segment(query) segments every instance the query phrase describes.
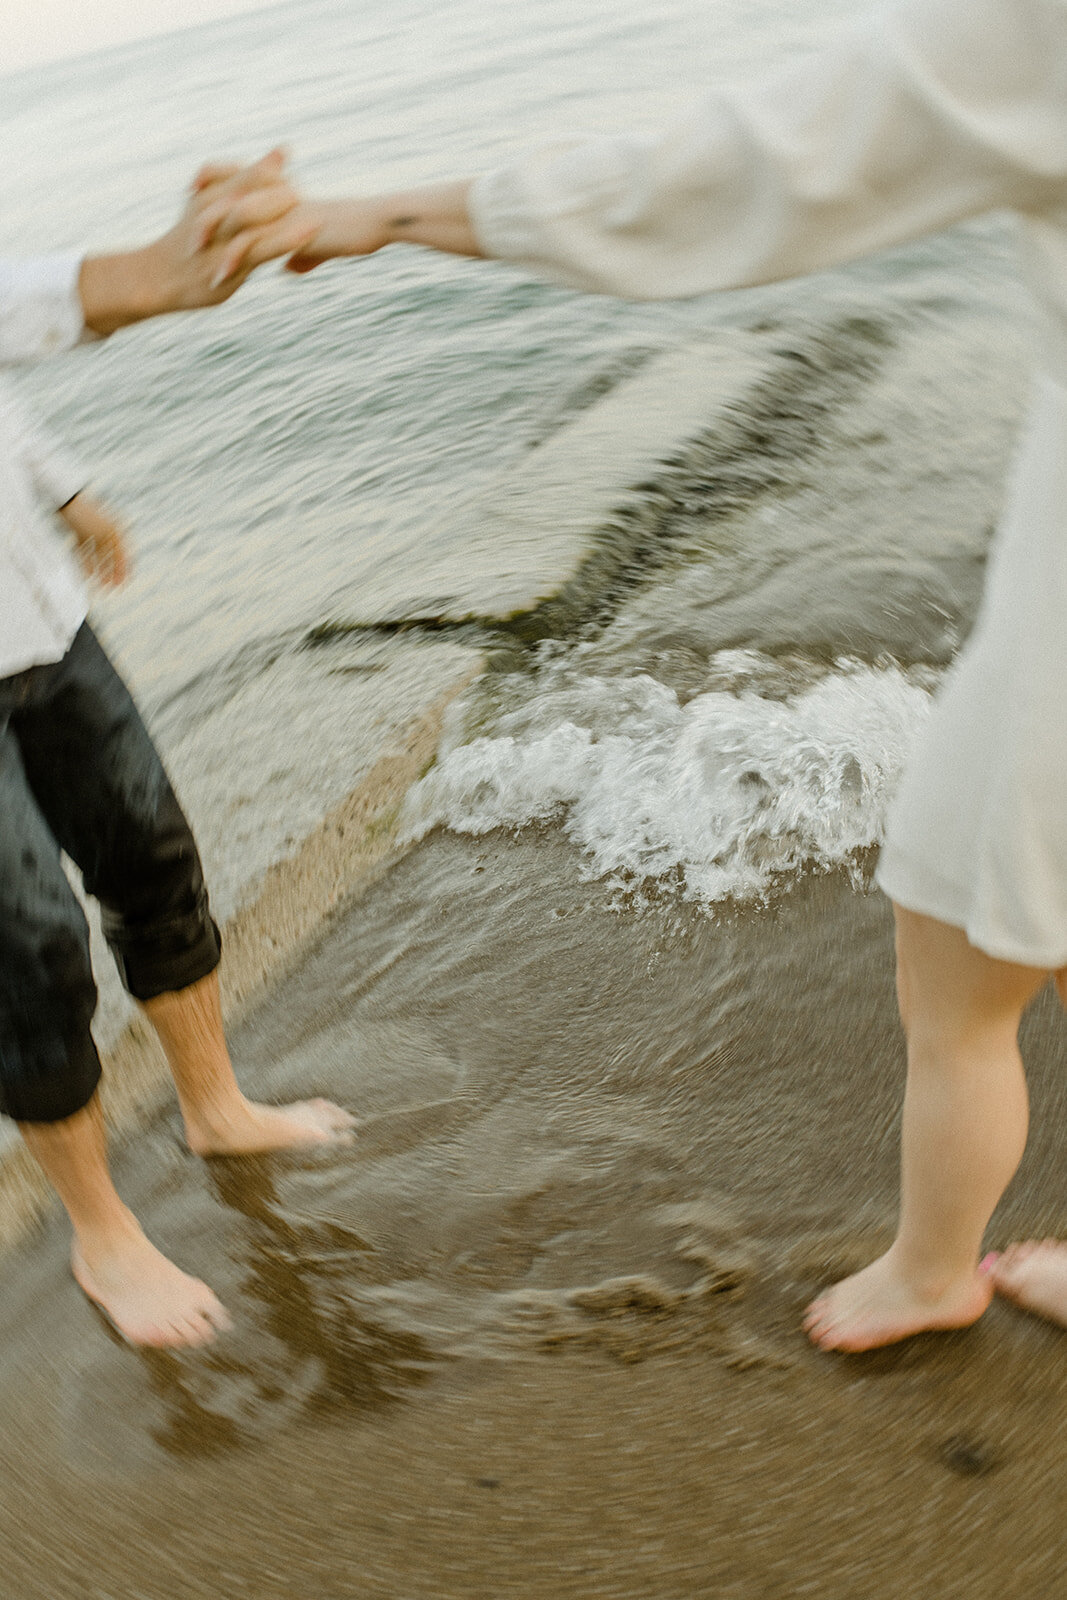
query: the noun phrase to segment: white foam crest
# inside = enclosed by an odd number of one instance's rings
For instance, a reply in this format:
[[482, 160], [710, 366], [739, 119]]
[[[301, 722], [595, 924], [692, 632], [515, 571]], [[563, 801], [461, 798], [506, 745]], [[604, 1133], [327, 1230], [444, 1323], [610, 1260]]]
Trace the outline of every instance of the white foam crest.
[[579, 677], [557, 665], [524, 704], [501, 717], [493, 734], [452, 747], [407, 797], [406, 837], [418, 839], [438, 824], [469, 835], [559, 818], [567, 834], [587, 855], [590, 874], [624, 883], [671, 881], [689, 898], [706, 902], [763, 897], [780, 874], [848, 864], [881, 838], [887, 806], [915, 731], [928, 711], [929, 693], [899, 668], [843, 663], [812, 685], [785, 698], [759, 693], [759, 680], [781, 684], [781, 669], [751, 653], [729, 652], [718, 657], [716, 669], [743, 687], [710, 690], [681, 705], [674, 692], [648, 675], [619, 678]]

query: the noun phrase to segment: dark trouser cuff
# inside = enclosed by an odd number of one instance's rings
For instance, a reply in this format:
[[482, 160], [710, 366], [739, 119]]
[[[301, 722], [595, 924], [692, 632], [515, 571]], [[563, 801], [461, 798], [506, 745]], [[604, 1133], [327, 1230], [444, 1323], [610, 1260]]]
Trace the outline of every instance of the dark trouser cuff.
[[19, 1074], [7, 1077], [3, 1087], [2, 1112], [20, 1123], [56, 1123], [72, 1117], [87, 1106], [97, 1091], [101, 1075], [99, 1056], [87, 1027], [75, 1038], [54, 1041], [54, 1063], [41, 1058], [49, 1053], [38, 1041], [33, 1077]]
[[221, 958], [221, 934], [208, 912], [206, 895], [202, 895], [197, 910], [187, 915], [132, 929], [112, 914], [105, 913], [103, 920], [104, 931], [124, 986], [132, 997], [140, 1001], [151, 1000], [163, 994], [183, 990], [198, 982], [216, 969]]

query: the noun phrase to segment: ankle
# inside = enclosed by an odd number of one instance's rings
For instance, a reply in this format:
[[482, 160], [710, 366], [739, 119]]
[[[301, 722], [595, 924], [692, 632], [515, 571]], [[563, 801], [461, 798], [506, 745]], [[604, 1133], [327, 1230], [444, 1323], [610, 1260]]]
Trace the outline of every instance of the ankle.
[[232, 1152], [248, 1141], [249, 1131], [255, 1120], [255, 1108], [238, 1090], [233, 1095], [221, 1100], [202, 1102], [183, 1110], [185, 1141], [192, 1154], [202, 1157]]
[[143, 1231], [137, 1219], [130, 1210], [121, 1203], [105, 1215], [88, 1221], [81, 1219], [73, 1224], [73, 1247], [84, 1260], [91, 1262], [112, 1254], [117, 1249], [143, 1238]]
[[961, 1285], [968, 1284], [974, 1279], [977, 1269], [977, 1256], [973, 1262], [954, 1264], [931, 1261], [928, 1257], [910, 1250], [897, 1240], [887, 1254], [887, 1259], [897, 1277], [901, 1280], [916, 1299], [934, 1305], [942, 1301]]
[[224, 1090], [194, 1099], [179, 1096], [179, 1105], [187, 1132], [195, 1131], [204, 1135], [222, 1132], [247, 1114], [249, 1103], [235, 1083]]

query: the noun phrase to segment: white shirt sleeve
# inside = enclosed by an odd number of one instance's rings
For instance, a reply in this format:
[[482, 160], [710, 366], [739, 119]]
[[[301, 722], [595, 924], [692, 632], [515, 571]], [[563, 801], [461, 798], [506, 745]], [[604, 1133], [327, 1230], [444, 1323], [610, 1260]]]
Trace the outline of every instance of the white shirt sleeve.
[[58, 510], [87, 486], [89, 474], [78, 458], [56, 439], [34, 414], [5, 385], [0, 385], [0, 445], [21, 463], [41, 500], [51, 510]]
[[661, 134], [590, 140], [540, 149], [475, 182], [471, 200], [472, 223], [483, 250], [569, 286], [635, 298], [682, 296], [798, 275], [872, 252], [994, 208], [1040, 211], [1067, 204], [1067, 0], [909, 0], [841, 31], [819, 54], [709, 94], [689, 115]]
[[54, 255], [23, 260], [0, 258], [0, 366], [35, 360], [71, 347], [87, 336], [78, 291], [80, 256]]

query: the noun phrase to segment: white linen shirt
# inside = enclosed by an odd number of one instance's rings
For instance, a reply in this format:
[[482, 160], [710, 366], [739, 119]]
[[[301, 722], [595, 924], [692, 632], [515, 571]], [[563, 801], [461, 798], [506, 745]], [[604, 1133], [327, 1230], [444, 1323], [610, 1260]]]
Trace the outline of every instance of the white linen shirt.
[[640, 299], [687, 296], [805, 274], [930, 232], [992, 209], [1010, 208], [1022, 217], [1031, 278], [1050, 316], [1042, 353], [1055, 376], [1067, 381], [1067, 0], [903, 0], [839, 28], [816, 54], [756, 73], [749, 81], [712, 90], [677, 122], [656, 134], [633, 133], [547, 144], [476, 180], [469, 199], [473, 228], [485, 254], [514, 262], [570, 287]]
[[[86, 475], [81, 465], [34, 421], [6, 388], [0, 386], [0, 677], [62, 659], [87, 614], [88, 598], [78, 566], [63, 536], [48, 515], [85, 487]], [[0, 367], [31, 360], [71, 347], [85, 335], [77, 287], [79, 260], [66, 255], [19, 262], [0, 260]]]

